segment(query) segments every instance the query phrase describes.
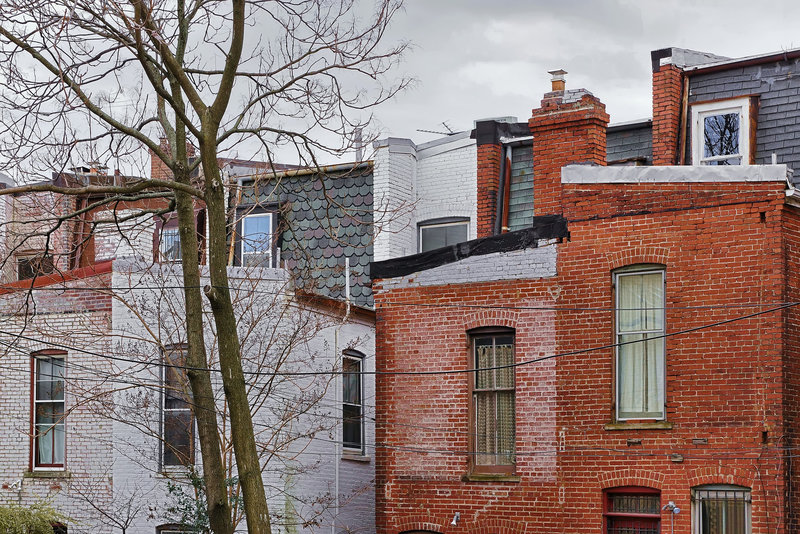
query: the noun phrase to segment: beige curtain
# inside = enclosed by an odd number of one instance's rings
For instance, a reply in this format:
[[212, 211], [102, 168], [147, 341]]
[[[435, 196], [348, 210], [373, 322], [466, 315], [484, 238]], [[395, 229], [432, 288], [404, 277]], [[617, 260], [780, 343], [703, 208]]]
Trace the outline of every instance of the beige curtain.
[[[664, 339], [653, 339], [620, 346], [618, 350], [618, 367], [619, 417], [624, 418], [662, 418], [664, 402]], [[663, 273], [656, 272], [647, 274], [619, 275], [617, 284], [618, 322], [617, 328], [618, 342], [625, 343], [645, 339], [664, 334], [664, 306]]]

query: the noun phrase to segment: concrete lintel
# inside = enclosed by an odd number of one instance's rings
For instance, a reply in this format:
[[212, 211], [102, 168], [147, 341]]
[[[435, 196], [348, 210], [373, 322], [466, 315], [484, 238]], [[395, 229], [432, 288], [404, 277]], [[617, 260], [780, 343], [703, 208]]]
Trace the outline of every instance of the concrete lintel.
[[611, 167], [582, 165], [570, 165], [562, 168], [561, 182], [565, 184], [634, 183], [700, 183], [709, 182], [713, 183], [736, 182], [785, 182], [789, 176], [789, 170], [785, 164], [773, 165], [727, 166], [615, 166]]

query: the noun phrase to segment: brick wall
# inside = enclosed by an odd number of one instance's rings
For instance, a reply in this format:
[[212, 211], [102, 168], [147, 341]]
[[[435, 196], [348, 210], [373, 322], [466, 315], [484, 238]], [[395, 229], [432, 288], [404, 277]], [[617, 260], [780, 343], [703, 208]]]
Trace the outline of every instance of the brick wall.
[[[672, 499], [684, 512], [675, 517], [675, 533], [691, 533], [691, 488], [703, 484], [737, 484], [751, 488], [753, 533], [787, 531], [787, 470], [781, 449], [791, 431], [784, 416], [783, 398], [797, 391], [783, 386], [785, 335], [783, 314], [774, 312], [670, 338], [666, 341], [667, 429], [613, 426], [613, 349], [605, 349], [569, 355], [517, 368], [517, 481], [467, 481], [470, 433], [468, 379], [464, 374], [378, 377], [377, 443], [385, 445], [377, 461], [378, 533], [423, 529], [449, 533], [524, 532], [599, 532], [602, 526], [603, 489], [618, 486], [649, 486], [661, 491], [662, 504]], [[756, 304], [782, 301], [787, 275], [783, 245], [788, 239], [797, 247], [798, 216], [785, 217], [783, 183], [564, 185], [564, 212], [570, 221], [570, 240], [557, 245], [557, 275], [495, 282], [395, 286], [391, 280], [377, 282], [379, 371], [464, 370], [469, 356], [467, 330], [479, 326], [508, 326], [516, 329], [516, 362], [603, 346], [614, 342], [612, 270], [630, 264], [658, 263], [666, 267], [666, 331], [676, 332], [738, 317], [763, 308]], [[457, 510], [462, 516], [457, 527], [448, 526]], [[662, 529], [669, 528], [669, 513], [662, 514]], [[794, 236], [783, 230], [791, 221]]]

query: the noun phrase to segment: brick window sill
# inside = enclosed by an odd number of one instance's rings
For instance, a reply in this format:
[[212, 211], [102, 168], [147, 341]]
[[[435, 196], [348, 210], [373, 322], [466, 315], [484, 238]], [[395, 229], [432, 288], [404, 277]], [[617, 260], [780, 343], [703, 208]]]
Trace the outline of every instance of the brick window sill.
[[23, 474], [23, 478], [29, 478], [52, 479], [59, 478], [63, 479], [66, 478], [71, 478], [71, 472], [65, 469], [60, 469], [58, 470], [43, 470], [25, 471]]
[[462, 476], [462, 481], [467, 482], [504, 482], [519, 483], [521, 479], [520, 476], [502, 473], [470, 473]]
[[671, 430], [673, 427], [673, 423], [668, 421], [654, 421], [652, 422], [625, 422], [609, 423], [604, 425], [604, 430], [609, 431], [642, 430]]

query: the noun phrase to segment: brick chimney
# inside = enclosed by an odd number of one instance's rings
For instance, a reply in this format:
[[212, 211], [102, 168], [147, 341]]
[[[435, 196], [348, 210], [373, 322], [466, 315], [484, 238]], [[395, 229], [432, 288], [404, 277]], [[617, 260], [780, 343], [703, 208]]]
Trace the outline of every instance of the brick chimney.
[[672, 63], [671, 48], [651, 52], [652, 68], [653, 72], [652, 79], [653, 111], [652, 133], [653, 145], [653, 165], [675, 165], [679, 163], [679, 133], [681, 114], [681, 106], [683, 75], [681, 68]]
[[[172, 172], [166, 164], [153, 154], [152, 150], [150, 150], [151, 166], [151, 179], [168, 180], [172, 180], [173, 176]], [[171, 149], [167, 137], [161, 137], [159, 146], [161, 150], [169, 154]], [[186, 152], [187, 156], [190, 160], [196, 156], [196, 151], [194, 146], [187, 141], [186, 146]]]
[[549, 71], [552, 76], [552, 91], [545, 94], [538, 109], [534, 109], [528, 124], [533, 137], [534, 216], [562, 214], [561, 191], [561, 168], [569, 164], [585, 164], [606, 165], [606, 133], [609, 117], [602, 102], [585, 89], [565, 90], [565, 70]]
[[[162, 161], [150, 150], [151, 166], [151, 179], [164, 180], [171, 180], [173, 175], [169, 167]], [[169, 153], [170, 149], [169, 140], [165, 137], [161, 137], [159, 147], [164, 152]]]

